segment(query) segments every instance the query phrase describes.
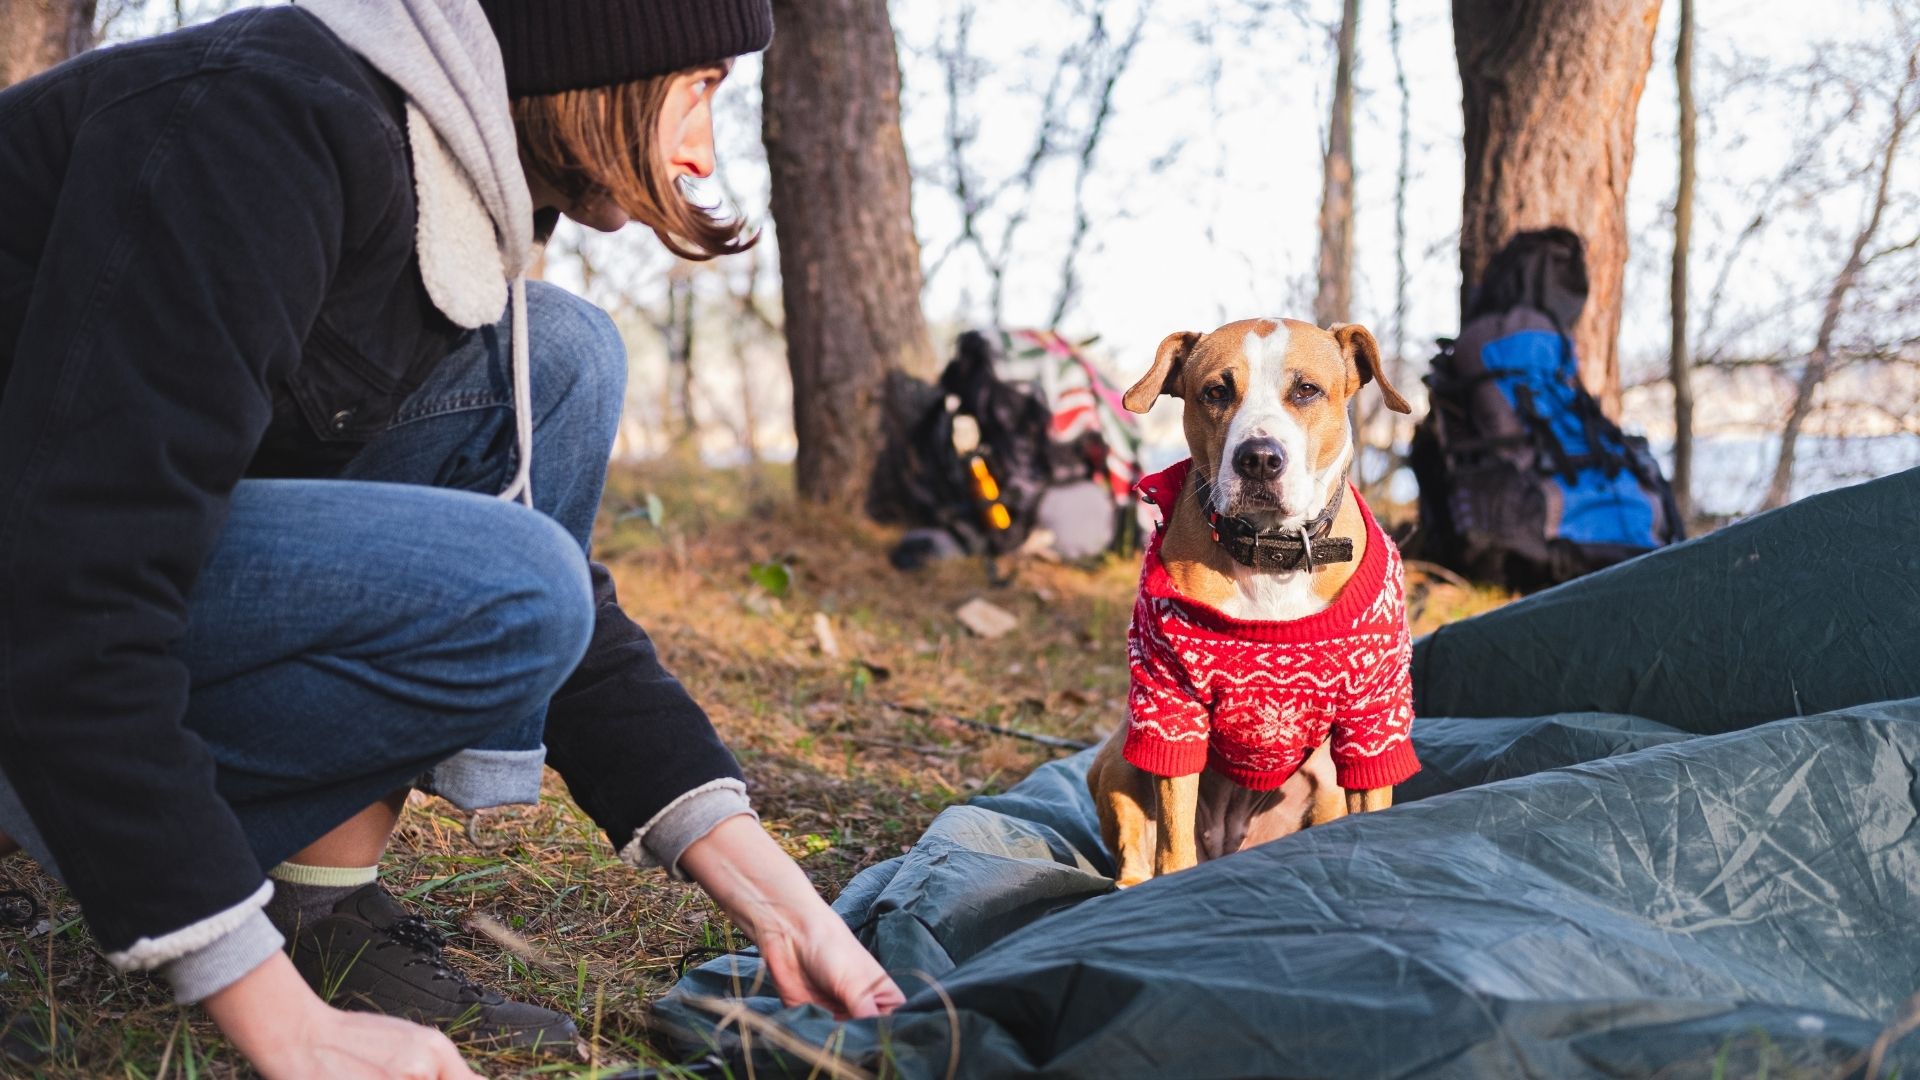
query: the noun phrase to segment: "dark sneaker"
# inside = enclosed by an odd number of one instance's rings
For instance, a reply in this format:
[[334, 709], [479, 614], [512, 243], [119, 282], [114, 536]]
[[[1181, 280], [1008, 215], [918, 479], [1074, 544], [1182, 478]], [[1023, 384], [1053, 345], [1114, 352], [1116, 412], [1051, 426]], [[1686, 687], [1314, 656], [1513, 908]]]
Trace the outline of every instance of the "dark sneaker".
[[496, 992], [473, 982], [448, 964], [443, 953], [444, 937], [421, 916], [408, 914], [377, 884], [369, 884], [338, 901], [330, 915], [292, 935], [288, 949], [300, 973], [319, 994], [335, 1006], [401, 1017], [438, 1027], [458, 1042], [496, 1047], [543, 1048], [572, 1053], [578, 1029], [565, 1014], [525, 1003], [509, 1001]]

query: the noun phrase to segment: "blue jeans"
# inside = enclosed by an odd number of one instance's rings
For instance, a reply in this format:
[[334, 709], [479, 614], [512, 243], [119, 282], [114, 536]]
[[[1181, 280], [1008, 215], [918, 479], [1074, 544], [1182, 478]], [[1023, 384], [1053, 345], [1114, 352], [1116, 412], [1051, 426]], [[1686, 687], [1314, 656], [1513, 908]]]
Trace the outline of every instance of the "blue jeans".
[[[433, 790], [464, 808], [537, 801], [544, 753], [541, 738], [547, 702], [584, 655], [594, 620], [585, 554], [624, 398], [625, 349], [605, 313], [557, 288], [530, 282], [528, 300], [534, 406], [533, 509], [493, 497], [517, 469], [506, 323], [468, 334], [339, 480], [243, 480], [234, 491], [228, 522], [190, 598], [188, 632], [174, 649], [192, 678], [185, 725], [206, 741], [217, 763], [216, 787], [235, 810], [263, 867], [282, 861], [377, 799], [426, 775]], [[0, 791], [0, 828], [52, 869], [11, 791]]]

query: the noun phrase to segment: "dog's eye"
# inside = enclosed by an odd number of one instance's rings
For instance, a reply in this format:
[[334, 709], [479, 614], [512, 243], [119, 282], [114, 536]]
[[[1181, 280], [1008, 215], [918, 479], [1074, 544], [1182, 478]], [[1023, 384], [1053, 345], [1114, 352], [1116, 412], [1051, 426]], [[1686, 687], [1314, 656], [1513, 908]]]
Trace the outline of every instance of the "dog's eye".
[[1207, 387], [1202, 394], [1203, 400], [1210, 404], [1224, 404], [1231, 398], [1231, 392], [1227, 386], [1223, 384], [1216, 383]]
[[1322, 396], [1322, 389], [1315, 384], [1303, 381], [1296, 384], [1292, 391], [1291, 396], [1295, 403], [1304, 405]]

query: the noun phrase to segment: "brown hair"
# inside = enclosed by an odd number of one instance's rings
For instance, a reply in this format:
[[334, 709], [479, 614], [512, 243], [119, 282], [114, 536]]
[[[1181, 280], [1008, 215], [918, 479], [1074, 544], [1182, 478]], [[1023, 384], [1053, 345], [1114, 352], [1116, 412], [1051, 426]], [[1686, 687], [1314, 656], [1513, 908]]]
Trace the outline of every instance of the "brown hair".
[[701, 260], [741, 252], [752, 246], [758, 236], [744, 236], [745, 221], [716, 214], [717, 208], [700, 205], [671, 177], [663, 148], [655, 144], [658, 121], [674, 75], [669, 74], [614, 85], [512, 99], [510, 106], [526, 165], [557, 192], [574, 202], [598, 193], [610, 199], [635, 220], [651, 227], [663, 244], [682, 258]]

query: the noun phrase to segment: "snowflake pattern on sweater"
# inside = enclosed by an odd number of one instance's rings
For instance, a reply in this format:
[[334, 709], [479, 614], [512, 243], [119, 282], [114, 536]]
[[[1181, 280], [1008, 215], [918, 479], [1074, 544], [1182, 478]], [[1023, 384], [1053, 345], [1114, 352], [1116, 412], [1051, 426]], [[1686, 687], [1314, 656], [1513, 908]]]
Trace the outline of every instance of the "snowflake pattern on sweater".
[[[1148, 545], [1128, 640], [1131, 680], [1124, 758], [1145, 771], [1162, 776], [1190, 775], [1209, 767], [1251, 790], [1270, 790], [1284, 783], [1329, 733], [1340, 786], [1359, 791], [1398, 784], [1420, 769], [1410, 739], [1412, 721], [1411, 640], [1404, 612], [1404, 574], [1400, 556], [1354, 489], [1369, 534], [1361, 564], [1327, 610], [1295, 621], [1240, 620], [1177, 592], [1159, 555], [1165, 529], [1157, 530]], [[1191, 464], [1186, 461], [1142, 480], [1137, 488], [1169, 518]]]

